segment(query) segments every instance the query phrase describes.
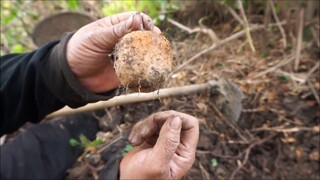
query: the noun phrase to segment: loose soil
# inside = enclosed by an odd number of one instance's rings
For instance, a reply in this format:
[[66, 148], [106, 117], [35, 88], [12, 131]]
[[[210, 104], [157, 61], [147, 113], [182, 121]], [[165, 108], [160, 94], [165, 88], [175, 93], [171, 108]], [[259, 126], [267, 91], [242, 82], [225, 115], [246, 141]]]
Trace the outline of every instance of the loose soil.
[[[85, 177], [97, 177], [101, 178], [116, 177], [116, 171], [121, 158], [121, 154], [128, 143], [125, 139], [132, 124], [155, 112], [166, 110], [174, 110], [190, 114], [198, 118], [200, 122], [200, 136], [196, 156], [196, 160], [192, 168], [184, 178], [191, 179], [320, 179], [319, 157], [320, 151], [319, 117], [320, 119], [319, 105], [315, 97], [319, 95], [320, 85], [319, 68], [308, 77], [308, 83], [298, 82], [304, 79], [312, 67], [319, 61], [320, 51], [312, 37], [304, 41], [306, 47], [301, 51], [299, 71], [293, 71], [293, 62], [287, 64], [261, 76], [260, 73], [286, 60], [296, 53], [295, 47], [296, 39], [287, 37], [288, 47], [284, 49], [281, 42], [282, 37], [277, 27], [267, 30], [263, 29], [251, 33], [256, 52], [252, 52], [245, 36], [233, 41], [199, 57], [193, 62], [170, 77], [167, 87], [173, 87], [206, 82], [210, 80], [217, 80], [223, 77], [228, 79], [235, 83], [245, 95], [243, 102], [243, 109], [239, 121], [234, 124], [227, 123], [217, 110], [215, 99], [209, 91], [190, 95], [164, 99], [148, 102], [114, 107], [102, 110], [97, 115], [103, 130], [99, 133], [100, 137], [108, 137], [105, 144], [112, 143], [112, 139], [119, 142], [111, 145], [101, 154], [102, 158], [99, 164], [95, 166], [91, 164]], [[199, 52], [209, 47], [212, 43], [208, 35], [200, 33], [190, 34], [168, 23], [163, 23], [161, 29], [168, 29], [164, 32], [173, 44], [175, 68]], [[227, 38], [241, 28], [234, 18], [227, 16], [218, 10], [216, 14], [210, 14], [210, 18], [215, 15], [219, 17], [213, 22], [205, 20], [203, 27], [214, 31], [219, 39]], [[198, 13], [190, 12], [182, 9], [183, 13], [174, 15], [175, 20], [191, 28], [198, 26], [198, 21], [195, 17], [201, 18], [209, 14], [203, 14], [195, 8], [191, 9]], [[264, 16], [260, 14], [248, 15], [249, 22], [261, 24], [264, 20]], [[91, 163], [85, 161], [75, 165], [76, 169]], [[319, 20], [311, 26], [319, 29]], [[287, 33], [294, 32], [295, 28], [289, 29]], [[117, 154], [112, 157], [110, 153]], [[70, 172], [69, 177], [74, 177]]]
[[[97, 151], [86, 151], [68, 172], [66, 179], [114, 179], [118, 177], [118, 168], [126, 147], [129, 143], [126, 139], [133, 124], [155, 112], [166, 110], [174, 110], [190, 114], [198, 118], [200, 123], [200, 136], [194, 165], [184, 178], [191, 179], [320, 179], [320, 115], [319, 106], [320, 82], [320, 70], [311, 71], [320, 60], [320, 52], [318, 43], [320, 27], [319, 22], [319, 7], [317, 14], [311, 21], [305, 22], [299, 68], [294, 70], [294, 60], [278, 67], [292, 57], [296, 57], [297, 38], [300, 10], [298, 6], [285, 9], [280, 7], [279, 20], [292, 20], [283, 26], [286, 35], [287, 47], [283, 48], [283, 38], [277, 26], [261, 29], [251, 33], [252, 39], [256, 52], [252, 51], [245, 35], [198, 57], [191, 63], [169, 77], [167, 87], [176, 87], [193, 84], [204, 83], [210, 80], [228, 79], [237, 85], [246, 97], [242, 100], [243, 108], [240, 118], [237, 123], [228, 122], [221, 114], [214, 96], [210, 91], [188, 95], [114, 107], [92, 112], [99, 122], [101, 130], [96, 136], [102, 139], [104, 144], [97, 146]], [[217, 37], [213, 42], [207, 34], [201, 33], [189, 34], [185, 31], [165, 21], [160, 26], [164, 34], [171, 42], [174, 55], [174, 61], [173, 70], [193, 56], [212, 45], [242, 30], [243, 26], [220, 4], [213, 1], [185, 1], [184, 5], [176, 12], [171, 15], [174, 20], [190, 28], [199, 27], [214, 31]], [[245, 1], [250, 3], [246, 10], [248, 22], [252, 24], [265, 25], [275, 22], [271, 14], [267, 19], [265, 13], [265, 1]], [[300, 5], [295, 1], [286, 1], [287, 5]], [[281, 5], [281, 1], [274, 1]], [[285, 16], [290, 12], [291, 16]]]

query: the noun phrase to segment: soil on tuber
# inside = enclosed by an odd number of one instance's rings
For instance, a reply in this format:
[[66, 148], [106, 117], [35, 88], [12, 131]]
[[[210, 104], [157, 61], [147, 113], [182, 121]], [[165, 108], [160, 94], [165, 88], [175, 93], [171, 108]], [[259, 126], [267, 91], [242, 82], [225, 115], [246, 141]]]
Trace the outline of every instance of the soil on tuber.
[[164, 86], [168, 76], [172, 69], [173, 54], [170, 42], [162, 35], [149, 31], [135, 31], [126, 35], [116, 44], [114, 54], [114, 65], [115, 71], [122, 85], [134, 91], [143, 92], [149, 92], [160, 89]]

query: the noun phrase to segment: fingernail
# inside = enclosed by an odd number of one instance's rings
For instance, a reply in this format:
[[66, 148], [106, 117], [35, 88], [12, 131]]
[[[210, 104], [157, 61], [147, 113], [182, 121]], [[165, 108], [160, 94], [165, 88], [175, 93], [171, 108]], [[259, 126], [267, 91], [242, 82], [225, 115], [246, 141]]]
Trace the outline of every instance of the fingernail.
[[127, 21], [126, 24], [127, 27], [131, 27], [133, 22], [134, 15], [131, 15]]
[[176, 130], [179, 130], [181, 127], [181, 118], [177, 116], [175, 117], [173, 117], [170, 122], [171, 129], [172, 128]]
[[148, 127], [147, 126], [143, 126], [143, 127], [140, 134], [142, 135], [140, 136], [145, 136], [148, 132]]
[[134, 134], [129, 140], [132, 144], [136, 144], [138, 139], [136, 135]]

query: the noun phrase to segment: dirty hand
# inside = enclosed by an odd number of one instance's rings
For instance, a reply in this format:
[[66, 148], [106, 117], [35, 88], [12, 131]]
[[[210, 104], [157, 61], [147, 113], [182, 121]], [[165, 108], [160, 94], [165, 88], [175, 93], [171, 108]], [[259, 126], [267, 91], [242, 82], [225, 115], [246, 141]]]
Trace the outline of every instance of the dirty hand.
[[70, 39], [67, 46], [67, 59], [72, 71], [78, 79], [83, 87], [94, 93], [101, 93], [118, 87], [120, 83], [113, 68], [113, 65], [110, 61], [108, 56], [113, 50], [116, 43], [126, 34], [132, 31], [144, 29], [153, 31], [159, 34], [162, 32], [158, 28], [154, 26], [150, 17], [142, 13], [136, 12], [126, 12], [100, 19], [85, 26], [78, 30]]
[[164, 111], [152, 115], [140, 122], [136, 124], [133, 128], [129, 138], [133, 145], [136, 145], [123, 159], [120, 166], [120, 179], [149, 179], [153, 178], [162, 179], [179, 179], [183, 177], [192, 166], [194, 162], [199, 133], [199, 125], [198, 120], [194, 117], [186, 114], [173, 111]]

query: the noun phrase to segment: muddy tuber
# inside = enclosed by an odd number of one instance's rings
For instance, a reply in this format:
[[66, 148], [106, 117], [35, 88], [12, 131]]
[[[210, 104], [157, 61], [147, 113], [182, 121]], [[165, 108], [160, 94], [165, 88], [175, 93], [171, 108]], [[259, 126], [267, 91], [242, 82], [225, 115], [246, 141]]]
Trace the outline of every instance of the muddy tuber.
[[173, 56], [171, 46], [169, 41], [163, 36], [150, 31], [135, 31], [126, 35], [116, 44], [114, 54], [113, 52], [114, 60], [114, 65], [115, 71], [122, 85], [131, 89], [135, 91], [144, 92], [150, 92], [159, 89], [164, 86], [168, 76], [171, 71], [172, 67]]

